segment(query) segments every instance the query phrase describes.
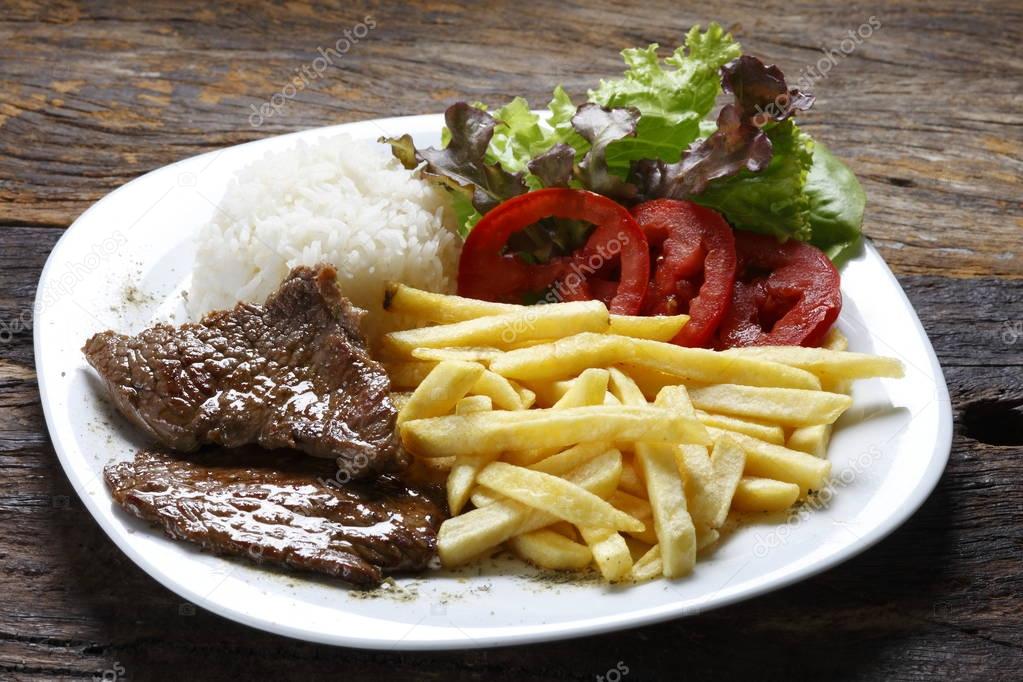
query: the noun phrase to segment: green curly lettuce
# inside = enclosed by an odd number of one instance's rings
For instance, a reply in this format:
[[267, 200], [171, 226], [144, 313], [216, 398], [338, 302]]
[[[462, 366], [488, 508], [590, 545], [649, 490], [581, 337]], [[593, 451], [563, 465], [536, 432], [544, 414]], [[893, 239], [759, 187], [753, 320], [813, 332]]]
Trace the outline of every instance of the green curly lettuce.
[[743, 170], [733, 176], [712, 181], [701, 193], [691, 197], [693, 201], [719, 211], [738, 229], [773, 234], [782, 239], [794, 238], [806, 241], [810, 239], [812, 231], [809, 217], [810, 199], [804, 191], [814, 155], [814, 141], [791, 121], [787, 120], [772, 127], [766, 133], [771, 142], [773, 154], [767, 167], [757, 172]]
[[628, 173], [631, 162], [643, 159], [660, 159], [666, 162], [677, 162], [684, 149], [700, 136], [702, 120], [710, 113], [721, 90], [719, 71], [721, 67], [741, 54], [741, 48], [720, 25], [712, 22], [704, 32], [696, 25], [688, 32], [684, 44], [662, 61], [657, 56], [658, 45], [624, 50], [622, 55], [628, 68], [621, 79], [601, 81], [599, 86], [589, 92], [589, 100], [609, 108], [635, 107], [642, 114], [635, 137], [614, 142], [607, 150], [607, 162], [611, 170], [624, 177]]

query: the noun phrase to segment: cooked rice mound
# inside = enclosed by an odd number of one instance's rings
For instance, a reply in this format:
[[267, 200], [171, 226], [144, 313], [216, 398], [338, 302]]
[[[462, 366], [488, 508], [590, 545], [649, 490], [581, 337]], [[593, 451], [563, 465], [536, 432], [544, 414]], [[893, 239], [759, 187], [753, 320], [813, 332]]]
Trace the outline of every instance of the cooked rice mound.
[[294, 266], [329, 262], [337, 267], [340, 290], [357, 305], [369, 311], [364, 326], [371, 340], [400, 323], [381, 313], [385, 282], [393, 280], [431, 291], [450, 292], [454, 289], [460, 244], [446, 191], [417, 178], [394, 159], [384, 145], [337, 135], [310, 143], [300, 142], [289, 150], [269, 153], [240, 170], [227, 189], [211, 222], [201, 229], [189, 301], [190, 312], [197, 317], [210, 310], [233, 307], [237, 301], [261, 302], [276, 288]]

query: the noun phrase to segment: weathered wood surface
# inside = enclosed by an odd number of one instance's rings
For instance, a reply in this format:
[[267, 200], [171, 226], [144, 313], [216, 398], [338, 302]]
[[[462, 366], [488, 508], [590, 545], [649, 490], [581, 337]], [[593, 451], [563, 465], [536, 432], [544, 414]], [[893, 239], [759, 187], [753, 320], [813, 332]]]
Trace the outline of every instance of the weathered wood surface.
[[[405, 7], [180, 3], [151, 0], [144, 3], [5, 2], [0, 13], [0, 320], [14, 333], [0, 347], [0, 679], [229, 679], [595, 679], [622, 661], [631, 670], [626, 679], [834, 677], [866, 679], [1017, 679], [1023, 662], [1023, 459], [1023, 209], [1019, 202], [1023, 171], [1023, 9], [1018, 2], [882, 4], [794, 2], [731, 2], [685, 8], [648, 2], [626, 9], [615, 3], [464, 5], [446, 1]], [[435, 654], [368, 653], [299, 643], [261, 633], [191, 609], [139, 570], [106, 539], [69, 487], [47, 438], [34, 377], [29, 313], [40, 269], [60, 230], [105, 193], [146, 171], [195, 153], [286, 131], [371, 117], [438, 111], [458, 97], [497, 103], [519, 93], [540, 104], [559, 81], [578, 97], [596, 78], [618, 72], [617, 49], [652, 41], [672, 46], [686, 26], [715, 19], [731, 27], [748, 48], [796, 74], [874, 15], [882, 26], [813, 86], [819, 104], [805, 124], [849, 162], [863, 179], [870, 201], [867, 231], [897, 272], [941, 356], [957, 415], [952, 460], [936, 492], [913, 519], [874, 549], [819, 577], [751, 602], [671, 623], [602, 637], [515, 649]], [[258, 127], [250, 125], [251, 107], [270, 100], [300, 68], [369, 16], [376, 25], [340, 59]]]

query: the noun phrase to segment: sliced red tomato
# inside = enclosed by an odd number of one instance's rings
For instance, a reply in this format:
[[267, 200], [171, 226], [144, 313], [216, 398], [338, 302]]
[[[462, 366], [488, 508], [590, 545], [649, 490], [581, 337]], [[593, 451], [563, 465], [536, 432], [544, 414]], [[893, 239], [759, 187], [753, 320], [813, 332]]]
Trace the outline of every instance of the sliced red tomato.
[[[648, 284], [650, 268], [648, 246], [643, 232], [627, 210], [611, 199], [583, 190], [552, 188], [530, 192], [504, 202], [486, 214], [472, 230], [463, 247], [459, 265], [458, 290], [460, 295], [484, 300], [520, 303], [527, 295], [540, 293], [552, 287], [558, 300], [603, 300], [614, 314], [639, 314]], [[531, 264], [504, 250], [510, 236], [544, 218], [551, 216], [589, 222], [596, 226], [585, 245], [570, 256], [557, 258], [546, 264]]]
[[736, 233], [736, 247], [739, 267], [730, 309], [721, 324], [719, 343], [724, 347], [759, 345], [791, 345], [814, 346], [819, 345], [841, 311], [840, 275], [826, 255], [814, 246], [794, 240], [781, 243], [772, 236], [740, 231]]
[[659, 199], [640, 204], [632, 210], [650, 245], [653, 275], [643, 310], [644, 314], [657, 315], [689, 314], [691, 318], [672, 342], [683, 346], [704, 347], [712, 344], [718, 326], [730, 303], [736, 267], [736, 259], [733, 230], [719, 213], [691, 202], [668, 199]]

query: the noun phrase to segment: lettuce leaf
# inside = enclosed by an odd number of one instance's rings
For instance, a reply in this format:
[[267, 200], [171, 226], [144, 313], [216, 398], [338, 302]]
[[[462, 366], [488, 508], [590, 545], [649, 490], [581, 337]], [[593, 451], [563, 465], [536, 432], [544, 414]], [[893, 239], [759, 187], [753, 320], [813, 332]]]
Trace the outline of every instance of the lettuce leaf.
[[380, 142], [390, 144], [394, 155], [406, 168], [417, 169], [420, 174], [441, 184], [452, 193], [463, 195], [455, 207], [456, 213], [467, 219], [466, 202], [470, 202], [474, 209], [482, 214], [507, 199], [529, 191], [520, 172], [510, 173], [498, 163], [487, 163], [486, 154], [497, 122], [483, 109], [458, 101], [445, 111], [445, 121], [449, 136], [448, 144], [441, 149], [429, 147], [417, 149], [408, 134], [395, 138], [379, 138]]
[[[560, 144], [570, 145], [579, 161], [589, 148], [589, 143], [572, 127], [572, 119], [577, 109], [563, 88], [558, 85], [548, 106], [552, 114], [546, 121], [531, 111], [528, 102], [519, 96], [492, 114], [497, 122], [486, 156], [487, 163], [498, 164], [508, 171], [514, 173], [525, 171], [525, 181], [531, 190], [549, 186], [541, 176], [531, 172], [529, 166], [531, 161], [542, 156]], [[557, 158], [563, 158], [563, 153], [556, 153]]]
[[668, 162], [677, 162], [682, 151], [700, 136], [700, 122], [710, 113], [721, 90], [719, 75], [720, 68], [740, 55], [741, 47], [717, 24], [712, 22], [704, 33], [695, 25], [687, 34], [685, 45], [678, 48], [662, 62], [657, 55], [658, 44], [624, 50], [622, 54], [628, 68], [621, 79], [600, 82], [599, 86], [589, 92], [589, 100], [608, 108], [635, 107], [642, 114], [635, 137], [614, 142], [607, 150], [607, 161], [610, 168], [623, 177], [627, 175], [631, 162], [643, 159], [658, 159]]
[[692, 197], [693, 201], [722, 212], [732, 225], [738, 229], [771, 234], [783, 239], [794, 238], [804, 241], [810, 240], [812, 233], [810, 218], [810, 199], [804, 191], [814, 155], [814, 141], [791, 121], [787, 120], [772, 127], [766, 133], [772, 144], [773, 154], [768, 166], [757, 173], [742, 169], [736, 176], [711, 181], [702, 193]]
[[817, 142], [814, 147], [813, 159], [804, 190], [809, 200], [810, 242], [823, 250], [837, 264], [854, 255], [861, 244], [861, 228], [866, 200], [865, 193], [853, 172], [830, 152], [823, 144]]
[[584, 188], [620, 200], [632, 199], [636, 192], [636, 187], [610, 172], [606, 156], [607, 148], [616, 142], [635, 135], [640, 112], [633, 107], [608, 109], [593, 103], [587, 103], [581, 106], [571, 121], [575, 128], [592, 146], [579, 164], [579, 178]]
[[580, 161], [589, 149], [589, 144], [576, 130], [573, 125], [572, 120], [577, 112], [577, 107], [563, 88], [559, 85], [555, 88], [552, 98], [547, 107], [551, 114], [547, 121], [548, 125], [553, 129], [556, 141], [567, 144], [575, 150], [576, 161]]

